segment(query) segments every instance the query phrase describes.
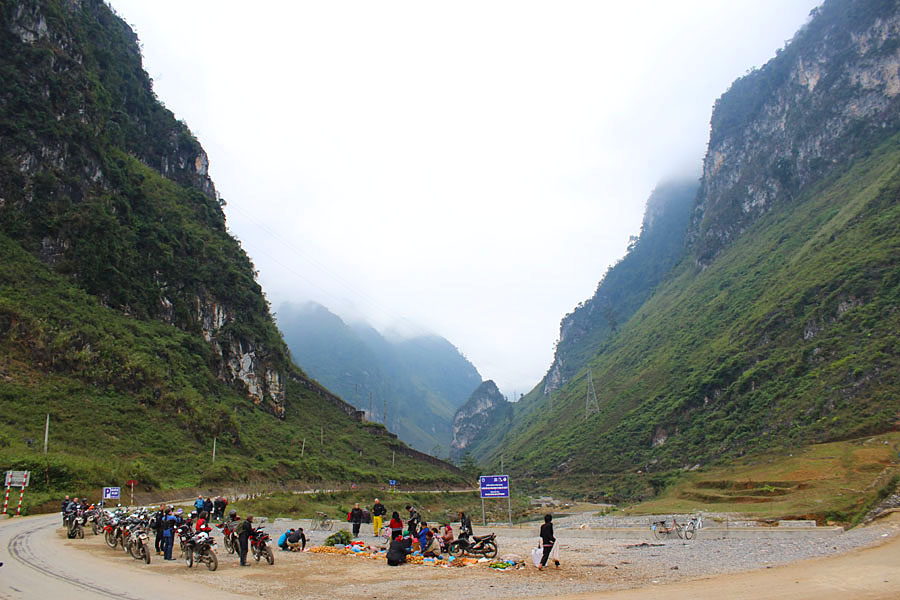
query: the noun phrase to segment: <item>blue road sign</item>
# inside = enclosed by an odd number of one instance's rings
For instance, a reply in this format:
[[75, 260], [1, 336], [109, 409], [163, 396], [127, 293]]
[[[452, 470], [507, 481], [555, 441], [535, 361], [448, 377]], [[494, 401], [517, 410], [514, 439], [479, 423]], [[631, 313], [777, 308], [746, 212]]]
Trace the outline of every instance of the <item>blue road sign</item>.
[[120, 487], [103, 487], [103, 500], [109, 500], [113, 499], [116, 500], [120, 499]]
[[392, 480], [394, 479], [390, 480], [389, 481], [389, 485], [394, 486], [396, 486], [396, 480]]
[[480, 476], [480, 488], [481, 498], [509, 498], [509, 477], [506, 475], [495, 475], [493, 476]]

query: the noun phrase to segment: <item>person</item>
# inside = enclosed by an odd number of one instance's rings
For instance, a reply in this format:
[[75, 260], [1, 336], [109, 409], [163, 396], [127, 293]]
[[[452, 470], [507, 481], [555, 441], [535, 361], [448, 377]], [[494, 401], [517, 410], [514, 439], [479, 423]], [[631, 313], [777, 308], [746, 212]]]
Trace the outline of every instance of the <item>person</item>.
[[425, 557], [440, 557], [441, 553], [441, 547], [437, 537], [431, 529], [424, 529], [426, 542], [422, 546], [422, 555]]
[[211, 533], [211, 528], [208, 523], [209, 517], [209, 513], [204, 510], [199, 515], [196, 522], [195, 529], [196, 533], [204, 532]]
[[66, 524], [66, 514], [68, 506], [70, 502], [70, 498], [69, 495], [66, 495], [61, 504], [61, 512], [63, 516], [63, 526], [67, 525]]
[[458, 515], [460, 522], [460, 530], [459, 539], [463, 540], [468, 544], [468, 538], [473, 535], [472, 525], [470, 519], [463, 511], [459, 511]]
[[216, 520], [221, 520], [223, 516], [224, 512], [224, 506], [223, 497], [219, 496], [213, 502], [213, 518]]
[[453, 530], [449, 523], [443, 523], [444, 530], [442, 536], [442, 545], [444, 549], [448, 549], [454, 538], [453, 534]]
[[288, 535], [287, 541], [289, 549], [293, 551], [304, 551], [307, 541], [303, 528], [299, 528], [289, 536]]
[[381, 504], [378, 498], [375, 498], [372, 510], [372, 518], [374, 533], [375, 537], [379, 535], [382, 525], [383, 518], [387, 513], [385, 506]]
[[411, 546], [411, 539], [398, 535], [392, 539], [387, 552], [387, 563], [391, 566], [398, 566], [406, 562], [406, 556], [412, 551]]
[[208, 496], [204, 502], [202, 510], [197, 512], [205, 511], [209, 515], [213, 515], [214, 508], [213, 501]]
[[348, 519], [352, 524], [353, 537], [355, 538], [358, 537], [359, 532], [361, 523], [363, 518], [363, 514], [360, 508], [358, 503], [356, 503], [353, 508], [348, 515]]
[[163, 534], [164, 550], [164, 560], [174, 560], [172, 557], [172, 553], [174, 545], [174, 538], [176, 523], [176, 518], [172, 513], [172, 508], [166, 508], [165, 513]]
[[166, 504], [161, 504], [158, 511], [154, 516], [155, 534], [155, 549], [158, 556], [163, 554], [163, 539], [164, 522], [166, 515]]
[[195, 508], [197, 513], [201, 512], [204, 508], [205, 503], [202, 497], [203, 496], [198, 496], [196, 500], [194, 501], [193, 505]]
[[389, 523], [389, 527], [391, 528], [391, 538], [393, 539], [397, 537], [401, 534], [403, 527], [403, 521], [401, 520], [398, 512], [394, 511], [392, 514], [392, 517]]
[[[539, 570], [543, 570], [544, 566], [546, 566], [547, 560], [556, 541], [554, 534], [551, 514], [546, 514], [544, 518], [544, 524], [541, 525], [540, 532], [540, 536], [542, 541], [543, 553], [540, 563]], [[559, 568], [560, 564], [558, 560], [554, 560], [556, 568]]]
[[288, 542], [288, 537], [294, 533], [294, 528], [290, 528], [281, 534], [281, 535], [278, 539], [277, 544], [280, 549], [284, 551], [289, 551]]
[[371, 523], [371, 514], [367, 505], [362, 510], [362, 522], [367, 524]]
[[406, 509], [410, 513], [407, 522], [407, 527], [410, 532], [410, 535], [415, 536], [417, 535], [420, 518], [418, 511], [414, 507], [410, 505], [406, 505]]
[[430, 531], [427, 522], [422, 521], [420, 530], [417, 536], [419, 542], [419, 546], [420, 550], [424, 552], [425, 548], [427, 544], [427, 535]]
[[253, 515], [249, 515], [240, 524], [237, 529], [239, 545], [240, 566], [250, 566], [246, 559], [248, 550], [249, 538], [253, 532], [253, 528], [252, 523], [253, 519]]

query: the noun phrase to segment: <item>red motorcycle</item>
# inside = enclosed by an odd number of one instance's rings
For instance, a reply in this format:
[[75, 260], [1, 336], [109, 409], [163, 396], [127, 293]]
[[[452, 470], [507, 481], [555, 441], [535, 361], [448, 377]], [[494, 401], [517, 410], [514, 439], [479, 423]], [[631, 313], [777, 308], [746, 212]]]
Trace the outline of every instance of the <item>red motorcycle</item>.
[[261, 527], [253, 529], [249, 539], [251, 546], [251, 551], [257, 563], [263, 555], [270, 566], [274, 564], [274, 555], [270, 546], [271, 543], [269, 535]]
[[235, 531], [232, 527], [236, 527], [236, 521], [232, 522], [228, 522], [216, 524], [216, 527], [222, 530], [223, 536], [223, 544], [229, 554], [233, 554], [239, 549], [239, 542], [238, 537]]

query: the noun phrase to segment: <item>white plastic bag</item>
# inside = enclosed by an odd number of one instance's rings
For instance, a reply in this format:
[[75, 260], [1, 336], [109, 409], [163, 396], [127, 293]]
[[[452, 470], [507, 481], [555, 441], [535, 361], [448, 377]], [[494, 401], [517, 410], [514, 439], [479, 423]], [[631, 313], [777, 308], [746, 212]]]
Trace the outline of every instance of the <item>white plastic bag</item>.
[[541, 548], [536, 548], [531, 550], [531, 557], [535, 567], [539, 567], [543, 552]]

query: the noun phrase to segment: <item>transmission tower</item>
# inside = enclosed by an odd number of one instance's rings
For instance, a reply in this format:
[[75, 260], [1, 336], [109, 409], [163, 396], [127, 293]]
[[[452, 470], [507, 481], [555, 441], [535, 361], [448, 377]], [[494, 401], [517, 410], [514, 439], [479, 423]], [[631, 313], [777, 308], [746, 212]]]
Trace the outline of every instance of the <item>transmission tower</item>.
[[586, 421], [592, 414], [596, 414], [600, 412], [599, 405], [592, 377], [592, 369], [589, 373], [589, 380], [586, 395], [585, 418]]

